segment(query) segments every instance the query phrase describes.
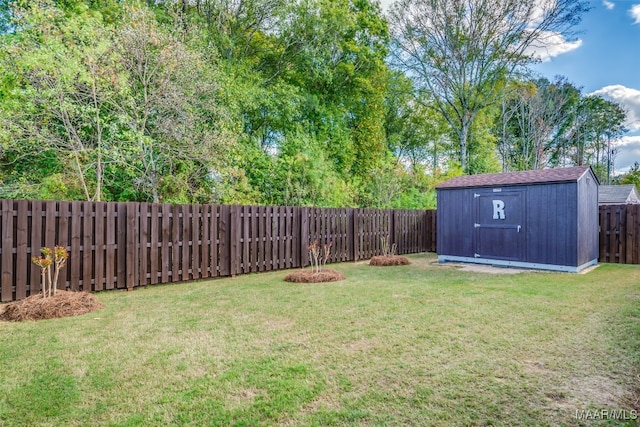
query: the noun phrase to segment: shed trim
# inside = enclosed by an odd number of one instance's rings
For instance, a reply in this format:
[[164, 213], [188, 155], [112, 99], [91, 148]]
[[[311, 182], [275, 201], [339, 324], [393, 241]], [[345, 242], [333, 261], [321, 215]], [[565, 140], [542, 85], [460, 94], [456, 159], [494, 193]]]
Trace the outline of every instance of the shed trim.
[[438, 255], [438, 263], [453, 262], [458, 262], [491, 265], [523, 268], [555, 271], [564, 272], [577, 273], [590, 266], [597, 265], [598, 261], [597, 258], [576, 267], [559, 265], [535, 263], [490, 259], [455, 256], [443, 255]]
[[569, 167], [539, 170], [523, 171], [500, 173], [469, 175], [457, 176], [436, 186], [436, 189], [472, 188], [479, 187], [493, 187], [523, 185], [545, 184], [569, 182], [577, 182], [589, 171], [598, 184], [599, 183], [590, 166], [579, 166], [575, 167]]

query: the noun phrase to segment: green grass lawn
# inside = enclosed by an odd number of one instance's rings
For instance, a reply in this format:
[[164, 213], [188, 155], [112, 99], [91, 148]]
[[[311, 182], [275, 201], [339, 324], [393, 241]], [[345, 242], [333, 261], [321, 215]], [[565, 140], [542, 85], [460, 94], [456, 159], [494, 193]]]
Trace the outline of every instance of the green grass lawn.
[[640, 354], [640, 266], [604, 265], [586, 274], [545, 273], [495, 274], [462, 271], [452, 265], [436, 265], [434, 254], [410, 256], [413, 265], [397, 267], [371, 267], [361, 262], [332, 265], [348, 277], [345, 281], [320, 284], [294, 284], [282, 281], [286, 271], [209, 281], [152, 287], [131, 292], [104, 292], [96, 295], [107, 306], [100, 311], [72, 318], [20, 323], [0, 322], [0, 426], [41, 426], [290, 425], [415, 425], [617, 425], [623, 422], [576, 420], [576, 410], [631, 410], [638, 405]]

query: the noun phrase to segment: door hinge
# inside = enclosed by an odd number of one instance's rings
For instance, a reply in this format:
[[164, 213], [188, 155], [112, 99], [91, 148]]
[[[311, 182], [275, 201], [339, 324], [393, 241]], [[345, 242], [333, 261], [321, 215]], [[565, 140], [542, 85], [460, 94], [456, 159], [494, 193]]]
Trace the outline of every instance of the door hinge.
[[480, 197], [480, 194], [476, 193], [474, 193], [474, 198], [476, 198]]
[[474, 253], [474, 257], [477, 258], [481, 257], [480, 256], [480, 254], [476, 253]]
[[481, 227], [481, 224], [477, 223], [474, 223], [474, 228], [478, 228]]

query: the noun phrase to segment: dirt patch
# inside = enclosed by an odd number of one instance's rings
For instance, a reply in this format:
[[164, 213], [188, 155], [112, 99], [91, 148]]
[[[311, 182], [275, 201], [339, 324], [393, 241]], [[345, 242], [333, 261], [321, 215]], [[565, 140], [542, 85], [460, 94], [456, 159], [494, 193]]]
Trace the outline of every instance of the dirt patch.
[[624, 398], [629, 395], [624, 386], [613, 379], [603, 375], [594, 375], [583, 378], [576, 378], [568, 383], [572, 396], [573, 400], [577, 406], [581, 406], [591, 404], [597, 407], [615, 407], [626, 400]]
[[403, 265], [407, 265], [411, 264], [409, 260], [406, 257], [398, 255], [394, 255], [390, 256], [375, 256], [370, 259], [369, 265], [376, 266], [390, 266]]
[[311, 270], [302, 270], [296, 271], [287, 275], [284, 280], [289, 282], [300, 283], [309, 283], [332, 282], [343, 280], [345, 279], [344, 274], [335, 270], [329, 269], [325, 269], [319, 272], [314, 272]]
[[93, 295], [85, 292], [73, 292], [58, 290], [55, 296], [51, 296], [46, 298], [40, 293], [19, 301], [7, 304], [4, 309], [0, 314], [0, 320], [9, 321], [40, 320], [75, 316], [88, 313], [103, 308], [103, 304], [98, 301]]
[[523, 269], [511, 267], [503, 266], [497, 266], [484, 264], [458, 263], [449, 262], [443, 263], [436, 263], [435, 264], [439, 266], [459, 268], [462, 271], [477, 272], [481, 273], [498, 274], [515, 274], [531, 272], [545, 272], [539, 270]]

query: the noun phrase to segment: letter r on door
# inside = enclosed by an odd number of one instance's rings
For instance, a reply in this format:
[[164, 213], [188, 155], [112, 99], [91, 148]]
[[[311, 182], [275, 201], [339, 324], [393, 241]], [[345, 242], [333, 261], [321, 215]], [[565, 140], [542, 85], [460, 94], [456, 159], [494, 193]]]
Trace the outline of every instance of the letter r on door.
[[505, 214], [504, 210], [505, 206], [504, 201], [500, 200], [492, 200], [493, 206], [493, 219], [497, 219], [504, 220], [505, 218]]

